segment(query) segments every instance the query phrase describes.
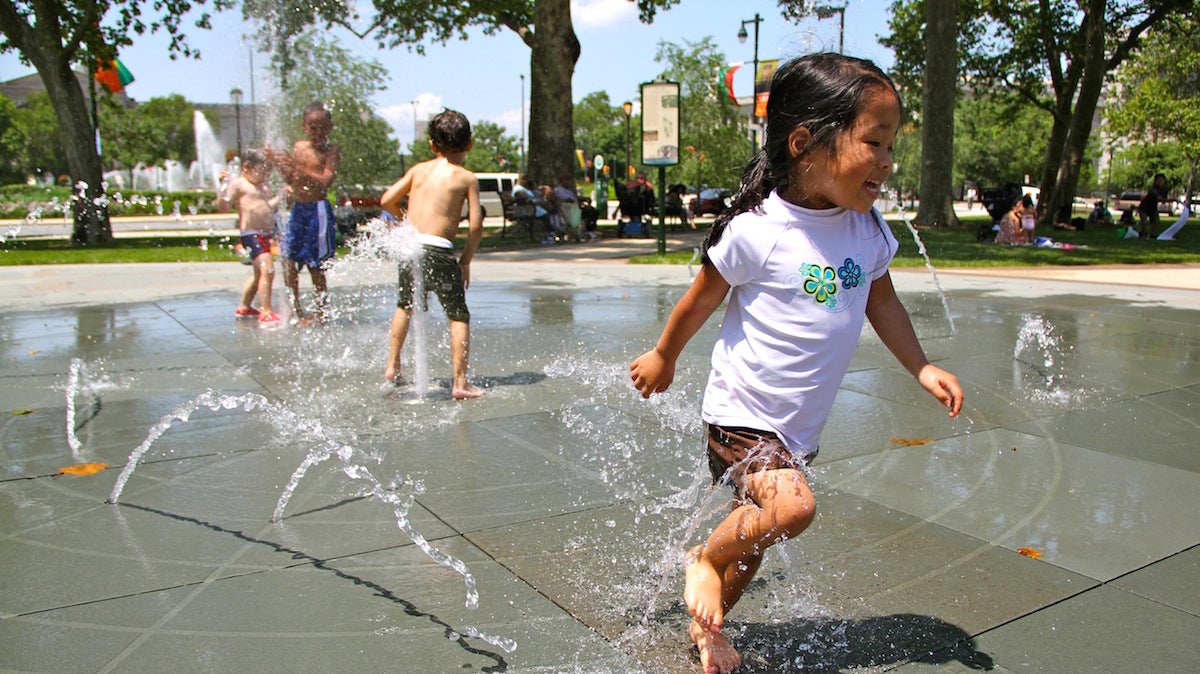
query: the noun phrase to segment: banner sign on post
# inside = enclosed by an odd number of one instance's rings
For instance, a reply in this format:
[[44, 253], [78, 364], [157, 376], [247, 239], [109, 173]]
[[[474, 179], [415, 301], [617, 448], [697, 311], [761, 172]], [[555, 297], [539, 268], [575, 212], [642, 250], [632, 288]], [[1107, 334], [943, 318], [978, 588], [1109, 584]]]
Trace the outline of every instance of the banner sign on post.
[[679, 164], [679, 122], [680, 116], [679, 99], [680, 83], [660, 81], [641, 84], [642, 117], [642, 158], [643, 164], [655, 166], [670, 166]]
[[760, 118], [766, 118], [771, 83], [778, 65], [778, 59], [760, 61], [758, 71], [755, 75], [755, 90], [754, 115]]

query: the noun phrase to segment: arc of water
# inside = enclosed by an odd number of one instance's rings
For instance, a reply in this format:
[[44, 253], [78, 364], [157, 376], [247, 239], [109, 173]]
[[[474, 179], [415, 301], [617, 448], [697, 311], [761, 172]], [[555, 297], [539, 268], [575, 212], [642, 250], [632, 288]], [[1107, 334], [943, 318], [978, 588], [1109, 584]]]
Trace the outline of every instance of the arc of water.
[[944, 289], [928, 254], [925, 246], [902, 204], [897, 204], [897, 210], [907, 228], [910, 232], [918, 248], [919, 252], [924, 259], [926, 268], [931, 274], [939, 295], [950, 330], [952, 336], [956, 334], [956, 328], [950, 310]]
[[[291, 412], [273, 404], [261, 395], [250, 393], [235, 397], [221, 395], [210, 389], [196, 398], [181, 405], [165, 416], [151, 429], [146, 438], [131, 454], [117, 480], [107, 502], [111, 504], [118, 503], [122, 490], [141, 459], [153, 443], [176, 421], [187, 421], [192, 413], [202, 406], [214, 411], [242, 406], [247, 412], [259, 407], [269, 408], [291, 428], [300, 429], [306, 434], [322, 441], [306, 458], [293, 474], [276, 507], [272, 521], [280, 520], [287, 503], [298, 484], [309, 468], [337, 455], [343, 464], [342, 471], [351, 478], [367, 481], [375, 498], [393, 507], [398, 527], [419, 548], [437, 564], [453, 570], [462, 576], [467, 589], [466, 607], [472, 609], [477, 609], [479, 598], [475, 580], [464, 562], [432, 546], [408, 521], [408, 512], [417, 494], [424, 490], [419, 484], [415, 484], [406, 500], [391, 492], [364, 467], [351, 463], [355, 453], [352, 447], [338, 443], [327, 437], [318, 424], [310, 423]], [[504, 638], [488, 637], [493, 645], [504, 647]]]
[[75, 419], [76, 413], [75, 400], [79, 385], [80, 376], [84, 366], [83, 360], [74, 357], [70, 363], [65, 391], [66, 401], [66, 429], [67, 443], [71, 450], [73, 458], [78, 460], [82, 444], [78, 438], [75, 429]]

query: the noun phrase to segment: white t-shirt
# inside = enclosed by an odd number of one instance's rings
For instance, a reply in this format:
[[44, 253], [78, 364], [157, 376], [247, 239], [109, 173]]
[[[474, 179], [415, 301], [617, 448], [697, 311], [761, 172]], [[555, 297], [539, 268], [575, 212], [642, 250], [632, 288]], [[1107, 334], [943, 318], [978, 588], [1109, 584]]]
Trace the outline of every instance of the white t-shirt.
[[791, 452], [806, 459], [817, 451], [819, 437], [859, 341], [871, 282], [883, 276], [899, 245], [888, 227], [882, 227], [874, 212], [862, 214], [840, 208], [815, 210], [794, 206], [773, 193], [763, 203], [761, 213], [748, 212], [736, 216], [707, 255], [718, 272], [732, 286], [727, 307], [712, 357], [712, 368], [703, 401], [702, 417], [708, 424], [774, 430]]

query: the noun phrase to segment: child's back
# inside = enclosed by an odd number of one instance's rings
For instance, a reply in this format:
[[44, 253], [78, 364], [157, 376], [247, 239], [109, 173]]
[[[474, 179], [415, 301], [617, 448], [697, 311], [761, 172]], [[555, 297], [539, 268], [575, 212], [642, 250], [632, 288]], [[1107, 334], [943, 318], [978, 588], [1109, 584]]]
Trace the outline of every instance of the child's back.
[[477, 190], [477, 180], [472, 172], [444, 157], [438, 157], [414, 166], [406, 177], [409, 181], [407, 214], [409, 221], [419, 233], [437, 236], [452, 241], [458, 229], [463, 205], [472, 189]]

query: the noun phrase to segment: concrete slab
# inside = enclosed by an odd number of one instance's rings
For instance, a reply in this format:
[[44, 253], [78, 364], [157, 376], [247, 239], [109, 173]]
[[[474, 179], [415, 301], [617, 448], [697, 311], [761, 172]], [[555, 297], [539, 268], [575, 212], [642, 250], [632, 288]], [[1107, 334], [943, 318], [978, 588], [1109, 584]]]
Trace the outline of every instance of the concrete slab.
[[[729, 494], [708, 489], [696, 417], [716, 320], [688, 345], [671, 393], [643, 402], [628, 385], [627, 362], [651, 345], [690, 278], [687, 268], [623, 265], [614, 259], [654, 242], [634, 240], [555, 262], [507, 254], [478, 260], [471, 285], [473, 379], [489, 393], [479, 401], [455, 402], [448, 396], [449, 352], [443, 316], [435, 304], [425, 341], [432, 389], [384, 386], [381, 377], [394, 290], [388, 265], [365, 266], [331, 275], [336, 317], [325, 328], [264, 328], [231, 316], [245, 268], [237, 264], [0, 269], [0, 434], [0, 670], [69, 672], [363, 671], [697, 672], [685, 634], [680, 557], [724, 512]], [[1200, 296], [1178, 269], [1160, 270], [1174, 285], [1146, 285], [1156, 270], [1140, 269], [1136, 284], [1057, 278], [939, 272], [945, 305], [927, 272], [897, 270], [895, 281], [930, 355], [967, 384], [968, 408], [953, 421], [898, 367], [868, 328], [839, 396], [811, 476], [820, 507], [812, 529], [775, 550], [726, 624], [749, 672], [853, 671], [1194, 671], [1200, 664], [1200, 615], [1197, 611], [1197, 407], [1200, 403]], [[113, 505], [105, 502], [138, 447], [147, 448]], [[97, 474], [64, 476], [59, 469], [91, 461], [109, 464]], [[417, 356], [410, 346], [404, 368], [414, 372]]]

